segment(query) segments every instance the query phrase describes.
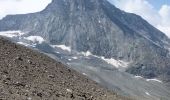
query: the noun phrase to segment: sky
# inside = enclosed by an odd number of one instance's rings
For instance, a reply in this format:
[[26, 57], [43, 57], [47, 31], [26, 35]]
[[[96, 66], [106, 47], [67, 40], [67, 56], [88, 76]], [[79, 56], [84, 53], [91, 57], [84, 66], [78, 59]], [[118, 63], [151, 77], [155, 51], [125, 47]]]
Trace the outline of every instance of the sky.
[[167, 4], [165, 5], [170, 5], [170, 0], [148, 0], [149, 4], [150, 2], [158, 11], [160, 9], [162, 5]]
[[170, 0], [108, 0], [117, 7], [127, 12], [134, 13], [138, 15], [139, 15], [146, 20], [152, 25], [163, 32], [169, 37], [170, 37]]
[[[141, 16], [143, 18], [149, 22], [149, 23], [163, 32], [168, 36], [170, 37], [170, 0], [107, 0], [110, 2], [120, 9], [125, 11], [127, 12], [134, 13]], [[40, 11], [44, 9], [51, 1], [52, 0], [0, 0], [0, 19], [1, 19], [7, 15], [16, 14], [21, 14], [32, 13]]]
[[44, 9], [51, 1], [52, 0], [0, 0], [0, 19], [1, 19], [7, 15], [16, 14], [22, 14], [31, 13], [38, 12]]

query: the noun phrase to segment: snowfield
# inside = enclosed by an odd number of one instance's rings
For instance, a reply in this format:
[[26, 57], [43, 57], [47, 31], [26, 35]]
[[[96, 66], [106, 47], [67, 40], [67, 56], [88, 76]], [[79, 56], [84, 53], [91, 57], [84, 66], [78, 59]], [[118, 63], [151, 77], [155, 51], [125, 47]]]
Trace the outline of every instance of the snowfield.
[[42, 44], [45, 40], [40, 36], [31, 36], [27, 37], [24, 37], [24, 39], [28, 40], [34, 43]]
[[160, 80], [156, 79], [146, 79], [141, 76], [134, 76], [134, 78], [139, 79], [144, 79], [149, 82], [150, 81], [159, 82], [160, 83], [164, 83]]
[[110, 64], [116, 67], [117, 68], [127, 68], [129, 63], [121, 60], [117, 60], [112, 58], [108, 59], [109, 58], [100, 57], [109, 64]]
[[144, 77], [140, 76], [133, 76], [138, 79], [142, 79]]
[[93, 56], [93, 54], [89, 51], [85, 52], [81, 52], [80, 54], [82, 54], [84, 56], [88, 57], [89, 56]]
[[78, 53], [86, 57], [91, 56], [95, 56], [93, 57], [99, 58], [103, 60], [109, 64], [110, 64], [119, 69], [120, 68], [127, 68], [130, 63], [128, 62], [123, 61], [121, 60], [117, 60], [113, 58], [107, 58], [100, 56], [94, 55], [89, 51], [85, 52], [82, 52]]
[[56, 48], [56, 47], [66, 51], [71, 52], [71, 47], [64, 45], [50, 45], [54, 48]]
[[11, 38], [16, 37], [18, 37], [23, 35], [26, 34], [22, 32], [18, 30], [19, 31], [1, 31], [0, 34], [2, 36]]
[[[91, 56], [93, 56], [99, 58], [103, 60], [109, 64], [110, 64], [116, 67], [117, 68], [127, 68], [127, 67], [129, 63], [130, 62], [121, 61], [123, 60], [118, 60], [111, 58], [108, 59], [108, 58], [101, 57], [94, 55], [89, 51], [85, 52], [82, 52], [78, 53], [86, 57]], [[46, 41], [40, 36], [27, 36], [29, 37], [24, 37], [22, 38], [28, 41], [33, 42], [33, 44], [31, 46], [34, 46], [38, 44], [41, 44]], [[3, 36], [11, 38], [15, 37], [19, 37], [25, 34], [26, 33], [24, 33], [20, 31], [2, 31], [4, 32], [0, 32], [0, 35]], [[71, 52], [71, 47], [64, 45], [50, 45], [54, 48], [59, 48], [66, 51]], [[18, 43], [26, 46], [30, 46], [31, 45], [30, 44], [22, 42], [18, 42]], [[76, 59], [78, 58], [74, 58], [72, 59]]]
[[79, 58], [75, 56], [76, 57], [72, 57], [72, 59], [76, 59], [75, 60]]
[[146, 95], [151, 96], [149, 92], [145, 92]]
[[161, 83], [164, 83], [160, 80], [156, 79], [146, 79], [146, 81], [153, 81]]

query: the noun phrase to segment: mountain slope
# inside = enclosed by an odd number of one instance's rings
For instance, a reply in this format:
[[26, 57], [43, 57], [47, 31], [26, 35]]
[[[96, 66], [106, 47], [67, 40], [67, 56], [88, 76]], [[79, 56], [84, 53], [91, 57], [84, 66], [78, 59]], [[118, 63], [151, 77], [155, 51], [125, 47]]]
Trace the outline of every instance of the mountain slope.
[[[170, 94], [169, 88], [160, 80], [153, 78], [155, 79], [147, 79], [143, 78], [140, 76], [135, 76], [128, 73], [124, 72], [124, 68], [128, 67], [127, 66], [127, 62], [124, 62], [120, 60], [113, 59], [109, 59], [91, 54], [88, 50], [88, 52], [78, 52], [71, 50], [71, 48], [64, 45], [52, 45], [46, 42], [42, 37], [38, 36], [24, 36], [25, 33], [18, 31], [7, 31], [5, 32], [0, 32], [0, 35], [10, 37], [10, 40], [14, 42], [28, 47], [34, 49], [38, 50], [58, 61], [60, 61], [64, 64], [73, 69], [74, 69], [79, 72], [93, 80], [110, 90], [114, 91], [119, 94], [132, 97], [137, 99], [138, 100], [159, 100], [161, 99], [166, 100], [169, 98]], [[69, 52], [71, 51], [72, 53]], [[116, 69], [118, 68], [119, 70]]]
[[79, 99], [85, 100], [89, 99], [90, 100], [130, 100], [125, 98], [124, 98], [106, 90], [97, 85], [96, 83], [86, 78], [85, 76], [81, 75], [75, 71], [68, 68], [59, 62], [57, 62], [50, 58], [36, 51], [33, 51], [27, 48], [20, 46], [10, 42], [9, 41], [2, 38], [0, 38], [0, 75], [0, 91], [1, 89], [0, 95], [0, 99], [5, 99], [9, 100], [13, 99], [22, 100], [20, 99], [34, 100], [38, 100], [42, 99], [45, 100], [49, 99], [70, 100], [74, 99], [75, 100], [81, 100]]
[[165, 81], [169, 81], [170, 66], [169, 49], [169, 39], [161, 32], [152, 26], [140, 17], [136, 15], [124, 12], [118, 9], [112, 5], [106, 0], [53, 0], [53, 2], [43, 11], [37, 13], [22, 15], [7, 16], [7, 17], [0, 21], [0, 31], [11, 30], [20, 30], [26, 33], [27, 36], [34, 35], [42, 36], [46, 41], [53, 45], [60, 44], [68, 46], [73, 50], [79, 51], [90, 51], [93, 55], [103, 56], [107, 58], [112, 58], [129, 62], [129, 65], [126, 71], [133, 74], [143, 76], [147, 78], [151, 78], [158, 77]]

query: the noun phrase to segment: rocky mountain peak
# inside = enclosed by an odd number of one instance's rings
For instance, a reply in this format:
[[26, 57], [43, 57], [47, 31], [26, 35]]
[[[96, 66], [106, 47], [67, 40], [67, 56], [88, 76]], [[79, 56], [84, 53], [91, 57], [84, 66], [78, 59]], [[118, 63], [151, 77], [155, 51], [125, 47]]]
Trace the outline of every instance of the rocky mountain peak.
[[74, 11], [74, 10], [79, 11], [84, 11], [82, 10], [86, 11], [90, 10], [94, 10], [98, 8], [100, 8], [100, 4], [104, 2], [105, 1], [107, 0], [53, 0], [51, 4], [48, 6], [46, 10], [48, 9], [48, 11], [60, 9], [61, 11], [65, 10]]
[[[134, 86], [127, 84], [136, 83], [136, 81], [129, 82], [127, 81], [132, 79], [129, 75], [127, 79], [127, 72], [136, 76], [145, 78], [152, 79], [159, 79], [163, 82], [170, 82], [170, 55], [169, 51], [170, 45], [170, 41], [168, 37], [163, 33], [151, 25], [145, 20], [141, 17], [137, 15], [131, 13], [127, 13], [117, 8], [106, 0], [54, 0], [42, 11], [37, 13], [18, 15], [8, 16], [1, 20], [0, 21], [0, 31], [18, 30], [23, 33], [22, 38], [18, 37], [14, 37], [14, 41], [15, 40], [20, 43], [24, 42], [28, 42], [28, 37], [35, 37], [30, 39], [34, 41], [37, 37], [46, 42], [40, 42], [36, 46], [33, 44], [35, 48], [48, 54], [59, 59], [67, 64], [72, 64], [75, 69], [81, 72], [87, 72], [89, 73], [85, 73], [90, 76], [90, 73], [96, 73], [98, 79], [103, 80], [104, 84], [113, 87], [114, 82], [116, 82], [116, 85], [131, 94], [131, 89], [136, 96], [140, 95], [137, 93], [136, 95], [136, 90], [133, 90]], [[117, 77], [117, 72], [111, 72], [109, 75], [108, 70], [112, 71], [112, 68], [117, 69], [121, 69], [125, 74], [123, 76]], [[140, 90], [147, 87], [147, 91], [143, 91], [144, 94], [150, 96], [157, 96], [153, 94], [149, 94], [148, 88], [151, 85], [143, 85]], [[101, 69], [101, 67], [105, 69], [99, 71], [93, 70], [93, 67]], [[162, 96], [162, 94], [159, 94], [161, 89], [156, 89], [157, 93]], [[126, 86], [121, 82], [127, 80]], [[169, 97], [169, 92], [163, 93]], [[64, 48], [62, 52], [59, 47]], [[114, 80], [111, 85], [110, 80]], [[123, 89], [124, 87], [128, 87], [127, 89]], [[75, 57], [77, 59], [70, 59]], [[96, 76], [94, 79], [96, 82]], [[6, 34], [2, 32], [3, 35]], [[89, 72], [87, 70], [89, 67]], [[139, 83], [141, 87], [141, 83], [139, 82]], [[153, 85], [156, 87], [158, 85]]]

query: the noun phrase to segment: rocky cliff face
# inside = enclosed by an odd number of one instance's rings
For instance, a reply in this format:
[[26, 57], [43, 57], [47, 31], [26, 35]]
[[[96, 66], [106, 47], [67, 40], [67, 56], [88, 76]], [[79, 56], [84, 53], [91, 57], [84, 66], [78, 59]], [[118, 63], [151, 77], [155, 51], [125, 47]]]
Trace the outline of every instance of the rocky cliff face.
[[125, 61], [130, 62], [127, 72], [137, 75], [140, 75], [148, 78], [159, 77], [169, 82], [170, 64], [169, 51], [168, 51], [170, 40], [161, 32], [152, 26], [140, 17], [134, 14], [124, 12], [118, 9], [112, 5], [106, 0], [53, 0], [53, 2], [43, 11], [37, 13], [22, 15], [8, 16], [0, 21], [0, 31], [9, 30], [20, 30], [26, 32], [26, 36], [32, 35], [36, 35], [41, 36], [47, 41], [51, 44], [64, 44], [71, 47], [72, 50], [81, 51], [89, 51], [95, 55], [102, 56], [108, 58], [112, 58]]

